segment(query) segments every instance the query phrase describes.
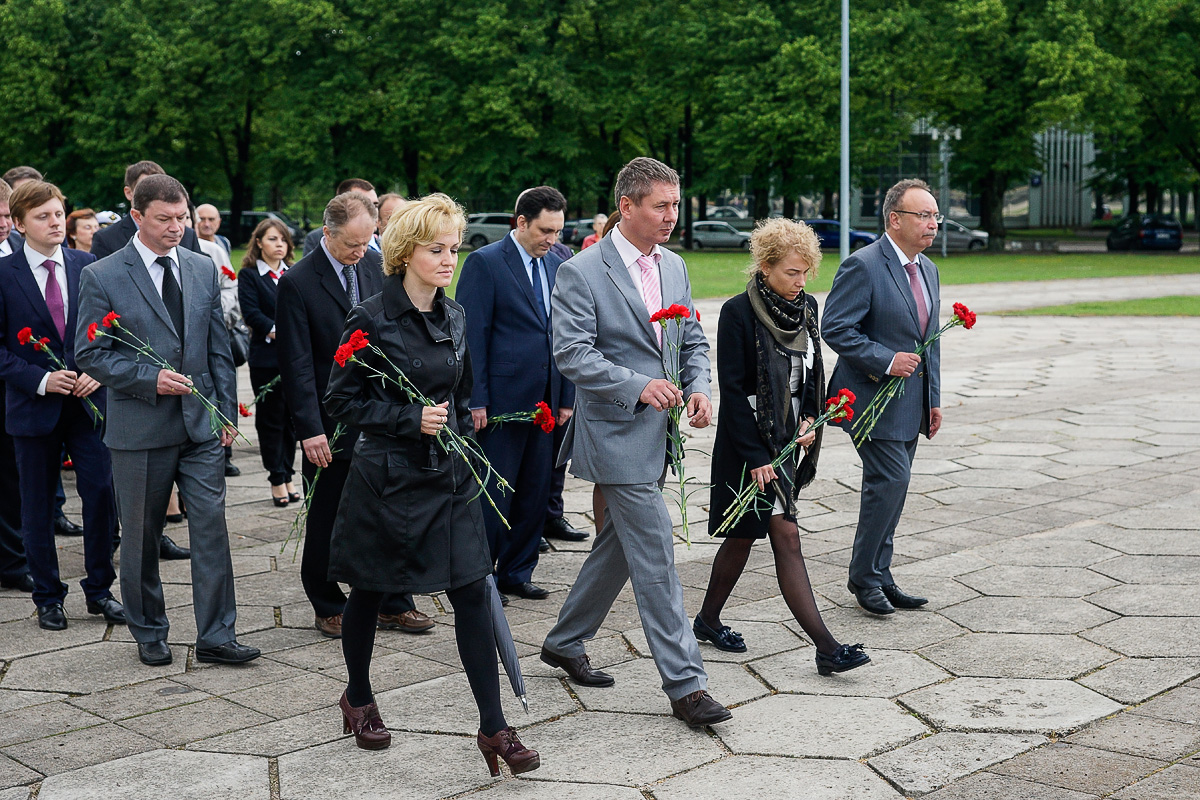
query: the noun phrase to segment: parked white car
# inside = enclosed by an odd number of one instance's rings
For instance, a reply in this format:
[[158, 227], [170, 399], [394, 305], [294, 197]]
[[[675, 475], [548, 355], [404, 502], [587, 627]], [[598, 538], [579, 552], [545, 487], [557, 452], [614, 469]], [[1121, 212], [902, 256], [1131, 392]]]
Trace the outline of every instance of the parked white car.
[[714, 248], [736, 248], [749, 249], [751, 236], [747, 233], [736, 229], [726, 221], [697, 221], [692, 224], [692, 236], [693, 246], [697, 248], [709, 247]]
[[508, 235], [513, 227], [511, 214], [505, 213], [480, 213], [469, 215], [467, 219], [467, 226], [464, 240], [472, 249], [477, 250]]
[[988, 244], [989, 236], [987, 232], [968, 228], [953, 220], [945, 219], [933, 244], [929, 249], [932, 253], [941, 251], [943, 235], [947, 237], [947, 249], [973, 251], [986, 249]]

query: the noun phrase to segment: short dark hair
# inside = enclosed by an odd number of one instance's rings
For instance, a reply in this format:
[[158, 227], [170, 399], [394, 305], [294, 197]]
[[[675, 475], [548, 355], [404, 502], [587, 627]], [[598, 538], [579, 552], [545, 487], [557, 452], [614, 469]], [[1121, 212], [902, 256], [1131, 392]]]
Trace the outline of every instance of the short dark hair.
[[165, 170], [155, 162], [148, 160], [143, 160], [130, 165], [126, 169], [124, 175], [124, 186], [134, 189], [141, 178], [152, 175], [161, 175], [165, 174]]
[[39, 181], [44, 181], [43, 175], [36, 169], [30, 166], [16, 166], [6, 171], [1, 177], [11, 188], [17, 181], [26, 181], [30, 180]]
[[16, 221], [23, 221], [28, 212], [56, 198], [65, 206], [66, 198], [57, 186], [40, 180], [25, 182], [13, 191], [9, 199], [11, 216]]
[[536, 219], [542, 211], [565, 211], [567, 206], [566, 198], [555, 187], [542, 185], [523, 191], [517, 198], [515, 210], [515, 216], [525, 218], [528, 222]]
[[352, 191], [367, 192], [375, 191], [375, 187], [369, 182], [363, 179], [355, 178], [351, 178], [341, 181], [338, 185], [336, 191], [336, 195], [341, 195]]
[[619, 172], [614, 185], [614, 200], [619, 211], [621, 197], [628, 197], [636, 204], [640, 204], [641, 200], [652, 192], [654, 184], [661, 183], [676, 186], [680, 184], [679, 174], [663, 162], [647, 157], [638, 157], [627, 163]]
[[898, 206], [904, 195], [911, 189], [920, 189], [932, 193], [930, 186], [923, 180], [911, 178], [901, 180], [891, 187], [885, 195], [881, 210], [881, 217], [883, 224], [886, 229], [890, 215]]
[[134, 188], [132, 204], [133, 209], [144, 213], [152, 202], [158, 201], [168, 203], [189, 202], [188, 194], [182, 184], [173, 177], [163, 174], [148, 174], [139, 180]]

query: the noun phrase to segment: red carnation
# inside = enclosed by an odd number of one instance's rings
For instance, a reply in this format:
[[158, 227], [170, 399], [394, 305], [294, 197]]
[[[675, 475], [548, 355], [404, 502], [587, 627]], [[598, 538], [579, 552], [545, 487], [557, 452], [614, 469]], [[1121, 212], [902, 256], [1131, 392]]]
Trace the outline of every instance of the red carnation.
[[237, 275], [231, 268], [226, 266], [221, 266], [221, 273], [232, 281], [237, 281]]
[[94, 322], [89, 324], [87, 331], [87, 338], [89, 342], [93, 342], [96, 340], [98, 324]]
[[32, 332], [31, 328], [27, 327], [20, 330], [17, 335], [18, 342], [22, 345], [28, 344], [32, 338]]
[[854, 416], [854, 409], [848, 406], [841, 408], [844, 413], [844, 420], [848, 421], [852, 420]]
[[239, 403], [239, 408], [238, 406], [239, 414], [243, 417], [248, 417], [252, 416], [252, 412], [248, 409], [244, 403]]
[[349, 342], [337, 348], [334, 357], [335, 362], [341, 367], [345, 367], [346, 363], [353, 358], [354, 350]]
[[544, 402], [538, 402], [533, 417], [533, 421], [540, 426], [543, 431], [549, 433], [555, 428], [555, 419], [548, 404]]
[[35, 350], [49, 352], [50, 348], [50, 340], [46, 337], [41, 337], [34, 345]]
[[356, 329], [351, 335], [347, 343], [350, 347], [352, 352], [368, 347], [370, 344], [365, 333], [360, 329]]
[[673, 304], [654, 313], [650, 319], [651, 323], [657, 322], [664, 325], [669, 321], [673, 320], [678, 321], [690, 317], [690, 311], [687, 307], [680, 304]]
[[102, 320], [103, 327], [120, 327], [116, 320], [121, 317], [114, 311], [109, 311]]
[[963, 327], [969, 330], [973, 327], [976, 321], [976, 314], [963, 304], [959, 303], [953, 303], [953, 309], [954, 315], [958, 321], [960, 321]]
[[856, 400], [856, 397], [852, 391], [847, 388], [839, 389], [838, 396], [845, 397], [847, 405], [853, 404]]

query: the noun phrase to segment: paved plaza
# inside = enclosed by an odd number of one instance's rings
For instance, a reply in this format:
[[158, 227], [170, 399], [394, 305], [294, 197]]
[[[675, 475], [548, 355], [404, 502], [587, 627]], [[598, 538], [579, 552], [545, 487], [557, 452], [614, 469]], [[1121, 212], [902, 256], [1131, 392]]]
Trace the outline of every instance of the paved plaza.
[[[345, 681], [340, 645], [315, 632], [292, 550], [279, 552], [296, 510], [273, 509], [256, 449], [237, 450], [242, 477], [230, 481], [228, 516], [237, 584], [239, 640], [263, 649], [264, 657], [240, 668], [196, 663], [188, 563], [162, 564], [176, 662], [165, 669], [141, 666], [127, 630], [87, 614], [76, 580], [66, 605], [71, 627], [63, 632], [40, 631], [28, 595], [0, 590], [0, 800], [125, 798], [307, 800], [346, 798], [522, 800], [878, 800], [922, 796], [938, 800], [1180, 800], [1200, 793], [1200, 318], [1018, 318], [992, 312], [1065, 302], [1200, 293], [1200, 275], [943, 287], [944, 310], [961, 301], [981, 314], [975, 330], [952, 329], [943, 340], [943, 431], [919, 447], [913, 483], [895, 545], [899, 586], [931, 599], [927, 607], [877, 619], [858, 609], [844, 586], [858, 508], [860, 465], [845, 433], [830, 431], [815, 480], [799, 503], [804, 552], [827, 624], [841, 641], [864, 643], [873, 663], [852, 673], [822, 678], [814, 671], [813, 650], [781, 600], [768, 544], [758, 545], [722, 619], [745, 636], [749, 652], [731, 655], [701, 644], [714, 698], [734, 708], [732, 721], [697, 732], [670, 717], [628, 586], [589, 649], [593, 663], [616, 676], [614, 689], [579, 688], [540, 663], [536, 654], [590, 546], [555, 544], [533, 579], [553, 591], [548, 601], [513, 600], [507, 610], [527, 678], [531, 710], [527, 716], [504, 686], [509, 719], [543, 758], [539, 771], [491, 780], [473, 740], [477, 719], [453, 640], [454, 617], [441, 595], [417, 600], [440, 624], [427, 635], [380, 632], [372, 674], [383, 718], [394, 733], [390, 750], [372, 753], [356, 749], [334, 706]], [[689, 615], [698, 611], [717, 544], [707, 536], [707, 496], [696, 494], [690, 544], [675, 549]], [[591, 486], [571, 478], [565, 502], [573, 523], [590, 531]], [[83, 573], [79, 540], [59, 539], [64, 577]], [[712, 341], [720, 301], [699, 303]], [[708, 476], [706, 460], [690, 456], [691, 474]], [[697, 449], [711, 449], [711, 428], [693, 437]], [[186, 525], [172, 525], [168, 533], [186, 545]]]

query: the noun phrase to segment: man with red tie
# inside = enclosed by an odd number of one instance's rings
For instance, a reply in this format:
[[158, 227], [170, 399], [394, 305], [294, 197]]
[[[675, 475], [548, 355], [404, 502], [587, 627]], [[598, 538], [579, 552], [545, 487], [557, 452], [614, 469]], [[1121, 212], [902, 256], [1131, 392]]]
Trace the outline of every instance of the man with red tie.
[[110, 590], [115, 577], [112, 555], [116, 518], [110, 456], [101, 439], [99, 414], [103, 413], [105, 398], [99, 382], [75, 368], [75, 337], [80, 276], [84, 267], [96, 259], [90, 254], [62, 247], [66, 228], [65, 199], [56, 186], [40, 181], [29, 181], [13, 192], [9, 203], [15, 224], [25, 238], [22, 248], [0, 262], [0, 377], [7, 385], [6, 429], [14, 440], [20, 488], [22, 536], [34, 584], [33, 597], [40, 627], [49, 630], [65, 630], [68, 622], [62, 606], [68, 587], [60, 581], [53, 526], [54, 499], [61, 453], [65, 444], [74, 461], [83, 510], [86, 577], [81, 584], [87, 599], [87, 611], [115, 624], [125, 624], [125, 612]]

